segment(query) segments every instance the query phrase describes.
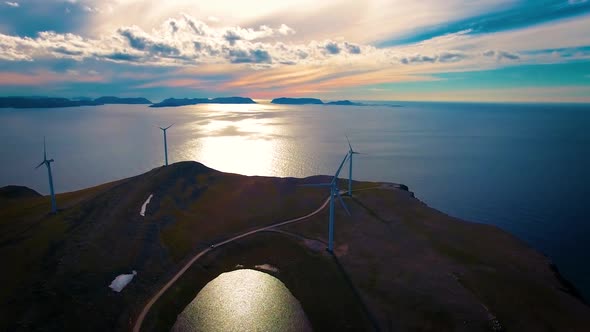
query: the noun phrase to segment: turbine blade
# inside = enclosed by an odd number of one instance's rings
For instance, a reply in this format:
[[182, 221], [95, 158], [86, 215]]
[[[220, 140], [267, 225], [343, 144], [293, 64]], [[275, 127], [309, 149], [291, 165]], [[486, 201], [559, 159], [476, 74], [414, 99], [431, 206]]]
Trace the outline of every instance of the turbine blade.
[[35, 167], [35, 169], [37, 169], [42, 166], [45, 162], [45, 159], [44, 161], [40, 163], [40, 164]]
[[346, 134], [345, 136], [346, 138], [351, 152], [352, 151], [354, 150], [352, 148], [350, 142]]
[[168, 126], [169, 127], [163, 128], [166, 130], [173, 126], [174, 124], [174, 123]]
[[339, 174], [343, 166], [349, 155], [348, 153], [347, 153], [341, 163], [338, 169], [333, 178], [332, 183], [334, 183], [338, 177]]
[[340, 194], [338, 193], [337, 195], [340, 202], [342, 206], [348, 215], [351, 216], [351, 214], [348, 209], [342, 198]]
[[45, 160], [47, 159], [46, 154], [46, 139], [44, 135], [44, 160]]

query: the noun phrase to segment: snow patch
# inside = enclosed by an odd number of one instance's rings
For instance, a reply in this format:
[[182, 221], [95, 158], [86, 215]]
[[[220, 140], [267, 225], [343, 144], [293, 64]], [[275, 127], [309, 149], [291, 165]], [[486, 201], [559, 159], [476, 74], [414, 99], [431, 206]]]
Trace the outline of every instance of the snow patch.
[[131, 274], [123, 274], [116, 277], [109, 286], [113, 291], [117, 292], [121, 292], [122, 289], [128, 285], [137, 273], [134, 269]]
[[145, 216], [145, 213], [147, 206], [150, 202], [153, 196], [153, 194], [150, 194], [150, 195], [147, 199], [143, 204], [141, 208], [140, 213], [141, 216]]

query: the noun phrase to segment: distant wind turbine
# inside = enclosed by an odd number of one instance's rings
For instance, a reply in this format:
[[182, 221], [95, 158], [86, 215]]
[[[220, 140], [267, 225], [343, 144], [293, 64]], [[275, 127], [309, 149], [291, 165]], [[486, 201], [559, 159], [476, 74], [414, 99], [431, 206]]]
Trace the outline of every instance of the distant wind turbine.
[[350, 213], [343, 201], [338, 188], [338, 176], [345, 162], [349, 155], [347, 154], [342, 161], [337, 171], [332, 179], [331, 183], [307, 184], [302, 186], [319, 187], [330, 187], [330, 200], [329, 207], [330, 205], [329, 220], [329, 237], [328, 246], [327, 250], [332, 253], [333, 252], [334, 232], [334, 199], [337, 197], [347, 214], [350, 215]]
[[51, 211], [52, 213], [56, 213], [57, 211], [55, 195], [52, 176], [51, 168], [50, 163], [54, 162], [54, 159], [47, 159], [45, 136], [44, 139], [44, 157], [43, 161], [34, 169], [37, 169], [43, 165], [46, 165], [48, 173], [51, 201]]
[[173, 126], [175, 124], [172, 124], [165, 128], [159, 127], [163, 132], [164, 141], [165, 159], [165, 166], [168, 166], [168, 160], [167, 145], [167, 141], [166, 130]]
[[348, 196], [352, 196], [352, 179], [353, 159], [353, 155], [355, 154], [359, 154], [359, 152], [354, 151], [347, 136], [346, 137], [349, 146], [349, 150], [348, 154], [349, 160], [349, 172], [348, 191]]

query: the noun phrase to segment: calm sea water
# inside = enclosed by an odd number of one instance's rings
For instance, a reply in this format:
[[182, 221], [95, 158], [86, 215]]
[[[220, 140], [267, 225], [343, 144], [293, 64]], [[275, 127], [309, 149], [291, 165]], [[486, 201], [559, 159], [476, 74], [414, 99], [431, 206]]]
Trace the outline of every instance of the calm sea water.
[[311, 326], [299, 302], [280, 280], [266, 273], [248, 269], [239, 269], [220, 275], [208, 283], [179, 315], [171, 331], [176, 332], [207, 331], [268, 331], [301, 332], [312, 331]]
[[195, 160], [215, 169], [249, 175], [288, 176], [300, 177], [333, 173], [347, 150], [346, 133], [355, 149], [363, 153], [355, 159], [354, 179], [380, 180], [404, 183], [429, 205], [452, 215], [469, 220], [497, 225], [521, 238], [553, 259], [563, 273], [590, 299], [590, 156], [590, 105], [533, 105], [433, 103], [402, 103], [400, 108], [374, 106], [368, 107], [260, 105], [207, 105], [152, 109], [145, 106], [120, 105], [58, 109], [0, 110], [0, 186], [11, 184], [25, 185], [48, 194], [46, 171], [33, 169], [42, 159], [43, 135], [47, 136], [48, 155], [56, 160], [53, 165], [56, 191], [61, 192], [74, 190], [142, 173], [163, 164], [163, 137], [157, 126], [176, 124], [168, 131], [169, 161]]

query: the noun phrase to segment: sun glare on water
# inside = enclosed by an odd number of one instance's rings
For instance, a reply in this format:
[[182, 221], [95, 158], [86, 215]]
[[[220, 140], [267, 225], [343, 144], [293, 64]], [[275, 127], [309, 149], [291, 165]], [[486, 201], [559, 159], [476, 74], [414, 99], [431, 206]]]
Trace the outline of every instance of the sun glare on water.
[[300, 304], [281, 281], [271, 275], [258, 271], [246, 269], [241, 269], [222, 274], [207, 284], [181, 313], [172, 329], [173, 332], [199, 331], [311, 331], [311, 326]]
[[195, 160], [215, 169], [247, 175], [275, 175], [282, 172], [286, 162], [279, 158], [289, 154], [282, 150], [288, 149], [290, 145], [287, 141], [288, 134], [280, 123], [277, 123], [273, 115], [272, 105], [249, 104], [241, 105], [228, 105], [208, 104], [199, 106], [197, 113], [198, 119], [188, 125], [188, 130], [194, 133], [194, 138], [185, 142], [180, 151], [182, 160]]

